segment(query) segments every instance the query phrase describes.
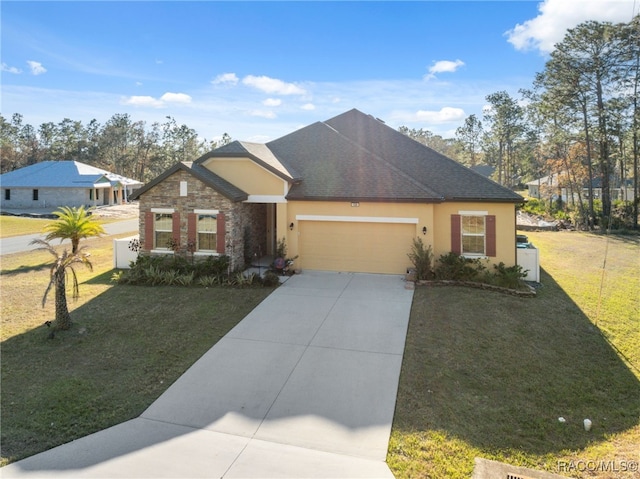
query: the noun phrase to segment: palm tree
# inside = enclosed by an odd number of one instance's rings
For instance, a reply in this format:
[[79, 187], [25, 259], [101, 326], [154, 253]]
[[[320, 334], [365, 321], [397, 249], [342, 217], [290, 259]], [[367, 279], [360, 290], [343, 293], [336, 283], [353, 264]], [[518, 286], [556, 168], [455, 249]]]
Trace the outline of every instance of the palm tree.
[[45, 226], [44, 232], [48, 232], [45, 238], [46, 242], [55, 239], [70, 239], [72, 244], [72, 249], [71, 254], [74, 255], [78, 253], [80, 239], [105, 234], [104, 230], [100, 223], [96, 219], [91, 217], [83, 206], [79, 207], [66, 207], [66, 205], [53, 213], [59, 218], [56, 221]]
[[79, 287], [74, 264], [83, 264], [92, 271], [92, 264], [88, 258], [89, 254], [83, 253], [84, 247], [79, 249], [77, 253], [69, 253], [66, 248], [61, 255], [47, 242], [39, 239], [32, 241], [31, 244], [38, 244], [42, 246], [38, 250], [46, 250], [54, 256], [55, 260], [50, 269], [50, 280], [43, 297], [42, 304], [44, 308], [49, 291], [53, 288], [55, 289], [55, 329], [60, 330], [68, 330], [71, 326], [71, 319], [67, 304], [66, 289], [66, 284], [67, 272], [70, 271], [72, 279], [72, 297], [75, 301], [79, 296]]

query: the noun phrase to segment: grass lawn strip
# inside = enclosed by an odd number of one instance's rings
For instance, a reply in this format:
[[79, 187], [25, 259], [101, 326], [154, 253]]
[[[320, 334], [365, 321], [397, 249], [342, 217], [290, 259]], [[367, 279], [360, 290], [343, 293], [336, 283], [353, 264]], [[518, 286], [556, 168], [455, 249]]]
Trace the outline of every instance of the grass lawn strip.
[[42, 251], [3, 256], [2, 297], [2, 464], [17, 460], [138, 416], [191, 365], [272, 291], [267, 288], [243, 289], [115, 286], [111, 281], [111, 246], [113, 238], [104, 238], [92, 243], [91, 251], [95, 269], [93, 273], [78, 268], [81, 298], [77, 303], [69, 302], [74, 326], [69, 332], [58, 332], [53, 340], [47, 339], [48, 329], [42, 324], [54, 315], [53, 297], [42, 309], [40, 302], [48, 279], [47, 254]]
[[[617, 349], [636, 365], [638, 360], [637, 307], [638, 276], [633, 264], [638, 257], [638, 243], [634, 240], [609, 238], [606, 278], [598, 326], [608, 328], [601, 332], [595, 325], [594, 293], [599, 292], [605, 237], [576, 233], [562, 237], [557, 233], [538, 233], [529, 237], [541, 250], [543, 285], [536, 298], [524, 299], [467, 288], [417, 288], [415, 293], [387, 462], [397, 478], [469, 478], [473, 470], [473, 459], [477, 456], [575, 477], [628, 478], [637, 477], [636, 471], [569, 471], [564, 465], [579, 461], [608, 461], [620, 465], [624, 461], [637, 461], [640, 438], [640, 374], [622, 358]], [[595, 425], [590, 433], [585, 432], [581, 422], [589, 417]], [[568, 421], [563, 424], [557, 420], [561, 416]], [[618, 295], [618, 287], [627, 293]]]
[[[43, 232], [43, 228], [54, 220], [50, 219], [22, 217], [6, 215], [0, 215], [0, 238], [4, 238], [24, 235], [39, 234]], [[116, 218], [101, 218], [100, 220], [101, 224], [107, 224], [115, 222], [122, 221], [122, 218]]]

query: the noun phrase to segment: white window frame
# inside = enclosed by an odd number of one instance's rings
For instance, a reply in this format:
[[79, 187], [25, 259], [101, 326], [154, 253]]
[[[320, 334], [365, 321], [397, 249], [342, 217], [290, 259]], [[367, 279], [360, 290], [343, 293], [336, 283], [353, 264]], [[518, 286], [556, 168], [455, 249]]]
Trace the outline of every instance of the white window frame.
[[[220, 256], [220, 253], [215, 250], [201, 250], [199, 243], [199, 236], [198, 221], [199, 217], [204, 215], [211, 216], [215, 216], [217, 222], [217, 215], [221, 212], [216, 209], [194, 209], [194, 214], [196, 214], [196, 250], [193, 255], [200, 256]], [[218, 234], [216, 224], [216, 235]]]
[[[486, 218], [488, 215], [488, 211], [459, 211], [460, 218], [461, 250], [461, 256], [468, 258], [487, 258], [486, 229]], [[482, 251], [481, 253], [473, 252], [465, 252], [464, 247], [464, 237], [482, 237], [483, 242]], [[482, 233], [465, 233], [465, 229], [464, 224], [465, 218], [469, 218], [472, 217], [477, 217], [482, 218], [482, 222], [483, 226]]]
[[[153, 228], [153, 246], [152, 253], [171, 254], [175, 253], [171, 249], [166, 246], [162, 247], [157, 245], [157, 237], [156, 235], [158, 231], [157, 226], [156, 228], [157, 215], [171, 215], [171, 228], [168, 232], [173, 233], [173, 215], [175, 212], [175, 210], [170, 208], [152, 208], [151, 211], [154, 215], [153, 219], [154, 223]], [[162, 230], [162, 232], [166, 232], [166, 230]]]
[[[217, 215], [209, 213], [197, 213], [196, 220], [196, 243], [197, 241], [196, 250], [199, 252], [209, 254], [217, 253]], [[214, 234], [216, 237], [216, 249], [206, 249], [201, 247], [200, 240], [200, 234], [205, 234], [209, 235]], [[201, 224], [200, 222], [202, 218], [211, 218], [213, 219], [215, 231], [201, 230]]]

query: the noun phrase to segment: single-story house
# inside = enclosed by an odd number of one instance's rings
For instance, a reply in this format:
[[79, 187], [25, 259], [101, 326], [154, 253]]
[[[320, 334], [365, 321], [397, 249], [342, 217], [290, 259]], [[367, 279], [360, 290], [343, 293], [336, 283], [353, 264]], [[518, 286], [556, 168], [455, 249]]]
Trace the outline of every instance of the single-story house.
[[314, 123], [266, 144], [235, 141], [210, 152], [192, 162], [177, 164], [135, 192], [133, 196], [140, 204], [140, 239], [143, 253], [171, 254], [170, 242], [198, 255], [229, 255], [234, 268], [240, 268], [255, 256], [274, 255], [279, 243], [285, 241], [288, 258], [296, 257], [293, 268], [336, 271], [404, 274], [411, 265], [407, 256], [416, 237], [432, 248], [436, 258], [451, 251], [471, 257], [487, 258], [494, 263], [516, 264], [516, 205], [524, 201], [521, 196], [387, 126], [383, 121], [354, 109], [327, 120]]
[[120, 204], [127, 201], [135, 188], [142, 186], [142, 182], [128, 178], [76, 161], [44, 161], [0, 175], [0, 186], [2, 190], [0, 205], [2, 209], [39, 209], [66, 206], [72, 207], [81, 206], [96, 206]]
[[[561, 197], [563, 202], [578, 201], [578, 196], [575, 191], [572, 199], [569, 184], [569, 178], [567, 172], [561, 172], [551, 174], [531, 181], [526, 183], [529, 197], [554, 201]], [[634, 195], [633, 181], [630, 179], [625, 180], [624, 184], [620, 179], [613, 177], [610, 182], [611, 200], [618, 200], [633, 201]], [[600, 199], [602, 196], [602, 177], [597, 177], [592, 180], [591, 186], [593, 193], [594, 199]], [[589, 195], [589, 186], [587, 181], [582, 188], [582, 197], [586, 200]]]

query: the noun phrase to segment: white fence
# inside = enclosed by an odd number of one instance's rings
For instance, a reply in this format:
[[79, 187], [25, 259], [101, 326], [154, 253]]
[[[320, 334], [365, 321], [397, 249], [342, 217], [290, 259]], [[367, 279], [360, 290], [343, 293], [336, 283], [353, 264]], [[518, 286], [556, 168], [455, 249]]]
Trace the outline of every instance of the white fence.
[[539, 250], [529, 243], [529, 246], [525, 248], [517, 247], [517, 264], [521, 266], [523, 270], [528, 270], [527, 276], [523, 279], [526, 281], [540, 282], [539, 261]]

